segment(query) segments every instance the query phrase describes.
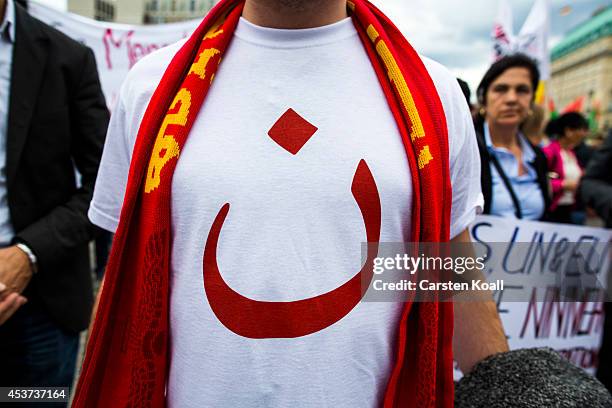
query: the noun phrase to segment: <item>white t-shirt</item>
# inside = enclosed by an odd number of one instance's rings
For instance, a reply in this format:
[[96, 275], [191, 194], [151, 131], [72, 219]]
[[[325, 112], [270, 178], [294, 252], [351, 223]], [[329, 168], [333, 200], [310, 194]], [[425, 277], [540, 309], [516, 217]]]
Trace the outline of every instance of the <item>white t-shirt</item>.
[[[167, 398], [170, 407], [372, 407], [380, 405], [394, 357], [396, 331], [402, 303], [359, 303], [343, 319], [317, 332], [302, 337], [253, 339], [236, 334], [225, 327], [212, 310], [203, 287], [202, 255], [213, 221], [225, 203], [231, 204], [217, 245], [217, 262], [224, 281], [239, 294], [255, 300], [287, 302], [317, 296], [340, 286], [362, 268], [361, 243], [366, 241], [364, 222], [350, 187], [360, 160], [365, 160], [377, 186], [381, 204], [381, 241], [396, 242], [409, 241], [412, 191], [409, 167], [397, 127], [366, 53], [350, 19], [316, 29], [284, 30], [257, 27], [242, 18], [181, 154], [172, 180], [171, 329], [171, 359]], [[95, 224], [112, 231], [117, 227], [131, 154], [139, 125], [149, 100], [165, 68], [182, 43], [159, 50], [138, 62], [127, 77], [111, 122], [89, 216]], [[452, 236], [467, 228], [481, 203], [479, 155], [468, 108], [456, 80], [440, 64], [424, 59], [441, 97], [449, 127], [451, 176], [453, 185]], [[295, 131], [305, 133], [302, 147], [291, 153], [283, 134], [295, 135]], [[270, 130], [277, 121], [281, 136]], [[283, 114], [295, 117], [289, 123]]]

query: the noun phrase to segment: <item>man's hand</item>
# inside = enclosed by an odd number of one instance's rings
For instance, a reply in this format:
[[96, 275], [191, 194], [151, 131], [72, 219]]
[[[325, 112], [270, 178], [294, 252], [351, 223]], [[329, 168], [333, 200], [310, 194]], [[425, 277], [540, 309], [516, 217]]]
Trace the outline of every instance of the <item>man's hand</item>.
[[0, 282], [0, 325], [4, 324], [18, 309], [20, 307], [27, 302], [26, 298], [14, 292], [7, 295], [6, 286]]
[[30, 261], [26, 253], [24, 252], [16, 246], [11, 246], [11, 247], [0, 249], [0, 282], [6, 286], [6, 290], [10, 292], [22, 293], [30, 281], [32, 276]]

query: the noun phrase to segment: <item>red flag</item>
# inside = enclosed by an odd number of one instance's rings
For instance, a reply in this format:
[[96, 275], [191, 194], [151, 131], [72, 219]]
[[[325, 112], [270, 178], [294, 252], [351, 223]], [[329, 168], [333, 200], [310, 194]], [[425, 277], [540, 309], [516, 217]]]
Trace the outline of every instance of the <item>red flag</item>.
[[548, 109], [550, 113], [550, 118], [553, 119], [557, 118], [559, 115], [559, 114], [556, 108], [553, 98], [549, 96], [547, 99], [548, 99]]
[[583, 109], [583, 105], [586, 97], [584, 95], [577, 98], [573, 101], [566, 105], [561, 112], [562, 114], [570, 112], [581, 112]]

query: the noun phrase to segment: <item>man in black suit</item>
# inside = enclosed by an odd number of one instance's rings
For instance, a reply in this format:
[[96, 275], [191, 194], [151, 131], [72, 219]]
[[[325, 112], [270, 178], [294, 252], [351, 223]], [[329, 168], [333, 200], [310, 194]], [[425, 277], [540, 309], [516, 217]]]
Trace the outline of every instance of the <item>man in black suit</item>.
[[[78, 347], [78, 333], [88, 326], [92, 303], [92, 290], [87, 242], [93, 238], [93, 228], [86, 216], [94, 185], [109, 117], [99, 82], [94, 56], [91, 50], [32, 17], [15, 0], [0, 0], [0, 284], [0, 386], [71, 386]], [[75, 166], [80, 176], [80, 184], [77, 180]]]

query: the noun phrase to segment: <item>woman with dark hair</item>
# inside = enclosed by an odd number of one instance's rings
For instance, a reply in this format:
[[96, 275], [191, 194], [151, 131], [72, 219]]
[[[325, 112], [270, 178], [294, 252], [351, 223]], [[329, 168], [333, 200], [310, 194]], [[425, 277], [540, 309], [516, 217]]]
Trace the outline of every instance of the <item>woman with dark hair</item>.
[[551, 221], [566, 223], [572, 223], [572, 212], [576, 205], [576, 193], [583, 170], [573, 150], [586, 137], [588, 130], [588, 122], [584, 116], [576, 112], [568, 112], [548, 124], [548, 131], [556, 137], [550, 144], [543, 149], [548, 161], [548, 167], [550, 171], [552, 191], [552, 202], [549, 208], [549, 217]]
[[503, 57], [490, 67], [479, 84], [477, 91], [478, 101], [481, 107], [475, 121], [475, 126], [481, 158], [481, 183], [485, 202], [484, 213], [521, 219], [540, 220], [544, 218], [549, 201], [546, 158], [540, 149], [532, 144], [521, 132], [521, 126], [530, 114], [539, 78], [539, 72], [535, 61], [522, 54]]

